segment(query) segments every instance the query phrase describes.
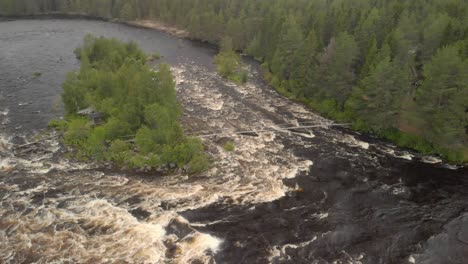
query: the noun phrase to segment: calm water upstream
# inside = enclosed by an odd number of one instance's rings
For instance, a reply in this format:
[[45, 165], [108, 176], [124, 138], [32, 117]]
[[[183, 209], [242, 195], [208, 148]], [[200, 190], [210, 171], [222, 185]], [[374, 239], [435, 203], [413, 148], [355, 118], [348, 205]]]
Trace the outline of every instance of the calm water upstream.
[[[0, 169], [0, 241], [0, 263], [442, 263], [468, 263], [468, 169], [445, 165], [433, 157], [423, 157], [380, 141], [341, 130], [326, 128], [286, 130], [281, 128], [328, 122], [303, 107], [280, 96], [263, 82], [257, 64], [249, 59], [250, 79], [246, 85], [238, 86], [223, 80], [216, 74], [212, 63], [215, 50], [199, 43], [183, 40], [152, 30], [99, 21], [50, 19], [46, 20], [24, 20], [0, 22]], [[63, 148], [55, 138], [43, 135], [38, 144], [16, 150], [15, 145], [39, 139], [30, 135], [45, 128], [49, 119], [63, 115], [60, 101], [61, 85], [68, 72], [80, 68], [73, 52], [87, 33], [135, 41], [147, 52], [159, 52], [170, 65], [177, 83], [178, 96], [184, 108], [183, 122], [188, 132], [228, 132], [221, 136], [204, 139], [207, 150], [214, 159], [213, 169], [194, 178], [183, 174], [166, 177], [121, 173], [100, 168], [94, 164], [67, 161]], [[235, 131], [260, 130], [267, 128], [275, 131], [240, 135], [228, 134]], [[236, 148], [231, 154], [222, 149], [226, 141], [234, 141]]]

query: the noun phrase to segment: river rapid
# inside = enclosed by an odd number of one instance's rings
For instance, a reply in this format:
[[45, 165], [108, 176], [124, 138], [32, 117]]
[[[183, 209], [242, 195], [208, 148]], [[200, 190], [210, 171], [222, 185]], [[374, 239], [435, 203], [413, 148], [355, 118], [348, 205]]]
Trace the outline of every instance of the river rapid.
[[[424, 157], [381, 141], [341, 129], [324, 127], [288, 130], [283, 128], [331, 122], [276, 93], [262, 79], [258, 64], [246, 58], [250, 71], [249, 82], [242, 87], [225, 81], [216, 74], [213, 63], [214, 49], [206, 45], [173, 37], [157, 31], [101, 21], [50, 19], [7, 21], [0, 23], [0, 263], [442, 263], [468, 263], [468, 170], [444, 164], [436, 157]], [[61, 85], [68, 72], [80, 68], [73, 52], [88, 32], [94, 35], [135, 41], [147, 52], [159, 52], [170, 65], [177, 84], [177, 92], [184, 109], [183, 124], [188, 133], [223, 133], [217, 136], [203, 139], [208, 152], [213, 158], [213, 167], [204, 174], [190, 177], [181, 173], [171, 176], [156, 176], [151, 173], [125, 173], [110, 170], [91, 163], [83, 163], [67, 160], [65, 151], [53, 132], [44, 133], [47, 121], [64, 113], [60, 101]], [[229, 141], [235, 142], [235, 152], [226, 152], [222, 146]], [[233, 134], [237, 131], [258, 131], [266, 129], [270, 132]], [[38, 143], [19, 147], [34, 140]]]

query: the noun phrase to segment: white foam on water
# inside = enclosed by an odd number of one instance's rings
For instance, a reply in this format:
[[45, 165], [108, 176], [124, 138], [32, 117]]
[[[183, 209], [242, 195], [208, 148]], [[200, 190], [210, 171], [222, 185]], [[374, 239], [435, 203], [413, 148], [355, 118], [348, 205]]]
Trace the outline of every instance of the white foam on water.
[[25, 195], [29, 195], [35, 193], [45, 193], [48, 189], [49, 191], [50, 186], [48, 184], [44, 183], [41, 184], [33, 188], [18, 192], [17, 194], [21, 196]]
[[[242, 204], [272, 201], [284, 196], [290, 189], [284, 185], [283, 179], [296, 177], [299, 173], [307, 171], [312, 164], [312, 161], [301, 161], [291, 153], [284, 149], [280, 139], [277, 140], [277, 132], [259, 132], [259, 137], [252, 137], [235, 134], [236, 131], [256, 131], [275, 126], [271, 120], [260, 117], [255, 117], [259, 114], [245, 106], [235, 98], [220, 95], [224, 93], [214, 81], [223, 83], [227, 88], [236, 91], [247, 100], [257, 103], [256, 96], [261, 95], [261, 89], [252, 83], [241, 86], [225, 81], [219, 76], [200, 67], [189, 63], [190, 67], [186, 65], [173, 67], [176, 83], [183, 85], [184, 91], [179, 94], [180, 100], [186, 105], [193, 105], [198, 108], [210, 109], [209, 113], [201, 113], [200, 118], [205, 122], [204, 126], [207, 131], [220, 131], [224, 137], [229, 137], [229, 141], [234, 141], [235, 151], [228, 154], [223, 148], [223, 144], [216, 144], [216, 138], [206, 138], [205, 143], [209, 149], [216, 149], [214, 168], [207, 173], [209, 180], [203, 184], [210, 187], [198, 190], [191, 198], [198, 202], [191, 206], [200, 206], [215, 202], [221, 197], [226, 197], [231, 203]], [[314, 135], [306, 133], [302, 136], [312, 137]], [[279, 161], [288, 165], [278, 165]], [[252, 120], [259, 120], [259, 122], [252, 122]], [[199, 197], [203, 197], [201, 201]]]
[[216, 94], [209, 97], [210, 98], [205, 98], [204, 103], [203, 101], [204, 106], [214, 111], [218, 111], [222, 109], [224, 105], [224, 101], [222, 99], [220, 94]]
[[414, 155], [410, 154], [411, 153], [405, 151], [402, 153], [403, 154], [397, 157], [408, 160], [412, 161], [411, 160], [413, 159]]
[[287, 259], [287, 255], [286, 251], [288, 248], [295, 249], [302, 248], [307, 246], [314, 242], [318, 239], [316, 235], [311, 240], [303, 242], [296, 244], [286, 244], [282, 246], [275, 246], [272, 248], [270, 250], [268, 258], [269, 262], [273, 262], [275, 260], [279, 260], [279, 261]]
[[[345, 256], [348, 264], [362, 264], [364, 263], [360, 261], [365, 257], [365, 255], [366, 254], [362, 253], [356, 257], [354, 257], [349, 254], [345, 251], [343, 251], [345, 250], [341, 251], [341, 254]], [[343, 261], [341, 258], [340, 260], [336, 260], [332, 262], [338, 264], [343, 263]]]
[[0, 170], [9, 170], [11, 167], [13, 163], [10, 158], [0, 158]]
[[432, 156], [425, 156], [421, 158], [424, 163], [433, 164], [439, 164], [443, 162], [442, 159]]
[[392, 191], [393, 194], [396, 195], [402, 194], [407, 192], [407, 188], [401, 187], [399, 188], [394, 188]]
[[276, 259], [280, 258], [281, 256], [281, 251], [279, 247], [273, 247], [273, 248], [269, 250], [269, 254], [268, 259], [269, 263], [271, 263]]
[[7, 108], [1, 111], [0, 112], [0, 116], [7, 116], [8, 115], [10, 110]]
[[461, 168], [460, 166], [449, 164], [444, 164], [443, 167], [450, 170], [457, 170]]
[[[110, 228], [111, 234], [102, 236], [97, 238], [94, 244], [97, 248], [97, 252], [108, 253], [108, 258], [119, 259], [124, 259], [129, 262], [145, 262], [158, 263], [165, 259], [164, 253], [165, 249], [163, 242], [165, 235], [165, 229], [159, 224], [141, 223], [126, 210], [121, 208], [116, 207], [104, 200], [96, 200], [90, 202], [84, 206], [85, 210], [82, 211], [82, 217], [87, 227], [96, 228]], [[106, 241], [111, 238], [115, 243], [101, 243], [102, 240]], [[79, 210], [84, 207], [80, 206], [76, 208]]]
[[7, 108], [1, 111], [0, 112], [0, 117], [2, 117], [1, 120], [0, 125], [7, 125], [11, 123], [10, 118], [9, 120], [8, 115], [10, 110]]
[[307, 241], [297, 244], [288, 244], [283, 246], [281, 250], [282, 253], [285, 254], [285, 249], [287, 248], [291, 248], [295, 249], [300, 248], [307, 246], [317, 240], [317, 238], [315, 235], [311, 240]]
[[14, 164], [14, 161], [11, 154], [10, 147], [11, 149], [10, 139], [9, 137], [2, 135], [0, 135], [0, 170], [10, 170]]
[[11, 124], [11, 120], [7, 117], [5, 118], [4, 118], [0, 124], [3, 125], [7, 125]]
[[181, 241], [176, 244], [178, 250], [178, 254], [173, 262], [183, 264], [187, 263], [191, 263], [192, 261], [197, 260], [207, 263], [210, 261], [211, 257], [206, 255], [207, 251], [211, 252], [213, 254], [217, 253], [222, 242], [222, 240], [213, 236], [206, 234], [198, 233], [198, 232], [185, 238]]
[[313, 214], [312, 216], [320, 220], [322, 220], [328, 218], [329, 214], [329, 213], [326, 212], [326, 213]]
[[[224, 220], [219, 218], [207, 223], [191, 223], [180, 216], [181, 212], [205, 207], [214, 203], [244, 205], [255, 209], [255, 204], [277, 200], [296, 188], [286, 186], [283, 180], [308, 172], [313, 161], [300, 159], [283, 145], [284, 132], [262, 132], [256, 137], [234, 134], [235, 131], [258, 130], [274, 126], [274, 122], [248, 106], [262, 98], [261, 89], [251, 84], [240, 86], [230, 83], [226, 86], [219, 87], [220, 76], [190, 65], [174, 69], [179, 97], [182, 103], [193, 110], [187, 118], [202, 120], [200, 126], [207, 130], [229, 132], [233, 134], [205, 139], [205, 144], [214, 161], [211, 170], [192, 178], [185, 174], [153, 178], [149, 180], [119, 175], [107, 175], [87, 169], [92, 168], [92, 164], [74, 163], [62, 158], [57, 161], [51, 158], [60, 148], [56, 140], [45, 141], [49, 154], [35, 154], [23, 159], [15, 158], [15, 162], [27, 172], [25, 176], [42, 181], [22, 191], [12, 191], [8, 202], [11, 208], [17, 200], [34, 211], [13, 212], [8, 219], [0, 219], [0, 226], [17, 225], [17, 234], [1, 237], [9, 247], [0, 251], [0, 259], [4, 261], [6, 252], [40, 252], [38, 263], [48, 263], [57, 260], [77, 259], [94, 263], [118, 261], [140, 263], [189, 263], [196, 260], [205, 263], [212, 263], [214, 254], [220, 250], [224, 239], [196, 231], [193, 227], [215, 224]], [[273, 97], [263, 109], [280, 106], [292, 111], [296, 118], [302, 117], [312, 120], [316, 117], [303, 107], [290, 103], [280, 97]], [[175, 220], [188, 228], [189, 235], [182, 237], [166, 233], [166, 229]], [[235, 152], [226, 152], [222, 147], [226, 140], [234, 142]], [[313, 137], [313, 133], [291, 134], [296, 140], [305, 137]], [[284, 123], [294, 125], [294, 118], [278, 115]], [[167, 260], [168, 245], [175, 246], [174, 256]], [[306, 246], [314, 241], [285, 246], [292, 248]], [[326, 219], [326, 213], [316, 215], [316, 219]], [[225, 93], [220, 89], [233, 89], [232, 93]], [[41, 198], [40, 193], [51, 194]], [[0, 214], [9, 209], [5, 209], [0, 208]], [[239, 101], [238, 95], [245, 96]], [[46, 176], [37, 175], [50, 172]], [[28, 226], [34, 226], [33, 232]]]
[[218, 220], [214, 221], [206, 223], [190, 223], [190, 226], [197, 227], [204, 227], [220, 223], [224, 222], [224, 220]]
[[400, 154], [397, 154], [395, 150], [390, 148], [381, 148], [381, 151], [394, 157], [397, 158], [408, 160], [410, 160], [411, 161], [414, 157], [415, 156], [406, 151], [404, 151]]
[[364, 149], [367, 150], [369, 149], [370, 145], [368, 142], [360, 141], [362, 140], [357, 140], [354, 136], [350, 135], [346, 135], [341, 141], [351, 146], [355, 147], [359, 147]]

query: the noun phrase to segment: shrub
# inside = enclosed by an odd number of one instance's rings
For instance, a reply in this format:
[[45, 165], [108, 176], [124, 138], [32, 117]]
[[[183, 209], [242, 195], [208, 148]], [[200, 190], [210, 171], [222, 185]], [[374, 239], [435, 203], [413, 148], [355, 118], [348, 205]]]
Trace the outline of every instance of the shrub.
[[[146, 64], [148, 58], [157, 58], [156, 54], [148, 56], [141, 51], [135, 43], [124, 43], [114, 39], [96, 38], [89, 35], [85, 37], [83, 46], [74, 52], [82, 63], [79, 71], [69, 74], [63, 86], [64, 91], [62, 97], [67, 115], [67, 122], [51, 121], [50, 126], [65, 131], [64, 136], [66, 144], [76, 147], [80, 156], [95, 159], [112, 161], [121, 166], [140, 167], [147, 165], [156, 166], [167, 164], [176, 164], [180, 167], [190, 164], [198, 170], [204, 166], [204, 161], [198, 157], [203, 156], [203, 146], [199, 140], [187, 138], [180, 127], [179, 120], [181, 112], [176, 96], [175, 85], [169, 66], [164, 64], [158, 65], [157, 71], [153, 71]], [[76, 117], [76, 111], [92, 106], [101, 113], [104, 119], [102, 125], [93, 128], [87, 118]], [[191, 162], [196, 156], [198, 160], [197, 165]], [[135, 142], [138, 149], [131, 143]]]
[[215, 58], [215, 62], [217, 70], [222, 77], [230, 80], [238, 84], [243, 84], [247, 82], [248, 76], [247, 72], [243, 69], [240, 55], [239, 55], [232, 50], [224, 50], [219, 53]]
[[140, 150], [143, 154], [148, 154], [152, 152], [156, 151], [156, 147], [157, 145], [153, 137], [153, 131], [147, 127], [145, 126], [141, 128], [140, 128], [137, 133], [135, 137], [135, 140], [136, 144]]
[[80, 147], [84, 146], [85, 141], [86, 142], [90, 128], [86, 119], [78, 118], [71, 120], [69, 124], [66, 132], [64, 135], [64, 141], [68, 144], [73, 146]]
[[68, 122], [64, 120], [56, 119], [52, 119], [48, 124], [49, 127], [59, 131], [63, 131], [67, 130], [68, 126]]
[[157, 60], [158, 60], [162, 57], [161, 56], [159, 53], [155, 52], [156, 53], [149, 54], [147, 57], [147, 61], [150, 62]]
[[225, 151], [231, 152], [235, 150], [235, 146], [233, 142], [228, 142], [223, 146], [225, 147], [223, 147]]
[[94, 156], [97, 160], [104, 160], [106, 133], [106, 132], [103, 127], [99, 127], [94, 129], [90, 133], [87, 139], [86, 146], [85, 146], [87, 154], [90, 157]]
[[126, 161], [131, 157], [130, 151], [131, 147], [130, 144], [127, 143], [121, 140], [116, 140], [111, 143], [111, 145], [108, 150], [107, 156], [110, 161], [112, 161], [121, 166], [125, 165]]
[[188, 164], [189, 172], [194, 174], [202, 172], [208, 169], [210, 163], [208, 158], [205, 154], [201, 154], [196, 156], [195, 156], [192, 158]]

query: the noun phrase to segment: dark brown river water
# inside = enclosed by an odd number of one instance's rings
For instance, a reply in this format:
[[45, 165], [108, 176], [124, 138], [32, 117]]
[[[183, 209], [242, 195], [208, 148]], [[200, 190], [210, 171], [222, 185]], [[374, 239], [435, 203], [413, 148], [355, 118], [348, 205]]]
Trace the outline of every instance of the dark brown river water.
[[[321, 128], [286, 130], [282, 128], [306, 124], [325, 123], [329, 121], [280, 96], [262, 81], [257, 63], [246, 59], [250, 69], [249, 83], [242, 87], [222, 80], [216, 73], [212, 63], [215, 50], [203, 44], [175, 38], [157, 31], [98, 21], [50, 19], [6, 21], [0, 23], [0, 263], [442, 263], [468, 263], [468, 170], [444, 164], [435, 157], [424, 157], [369, 137], [339, 129]], [[48, 121], [63, 114], [60, 100], [61, 84], [69, 71], [78, 69], [79, 63], [72, 53], [87, 33], [135, 41], [147, 52], [159, 52], [170, 65], [177, 83], [178, 96], [184, 108], [183, 121], [188, 132], [226, 132], [221, 136], [203, 139], [214, 161], [212, 169], [202, 175], [191, 177], [181, 174], [163, 177], [137, 173], [129, 174], [105, 170], [94, 164], [68, 161], [58, 140], [42, 133]], [[266, 129], [275, 131], [246, 135], [235, 135], [235, 131]], [[233, 153], [222, 150], [226, 141], [234, 141], [236, 148]], [[17, 150], [15, 145], [39, 140], [38, 144]]]

